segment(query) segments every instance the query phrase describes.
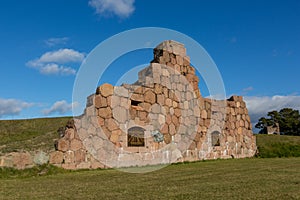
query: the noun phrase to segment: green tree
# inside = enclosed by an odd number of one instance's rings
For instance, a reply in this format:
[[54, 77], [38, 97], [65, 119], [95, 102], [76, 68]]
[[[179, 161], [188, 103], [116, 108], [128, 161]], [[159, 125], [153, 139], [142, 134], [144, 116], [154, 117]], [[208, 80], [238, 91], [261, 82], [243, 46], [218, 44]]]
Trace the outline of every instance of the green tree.
[[274, 123], [278, 123], [280, 127], [280, 132], [286, 135], [296, 135], [300, 136], [300, 115], [298, 110], [294, 110], [290, 108], [284, 108], [279, 111], [272, 111], [267, 114], [267, 117], [263, 117], [259, 119], [258, 123], [254, 126], [260, 130], [259, 134], [260, 133], [267, 133], [267, 126], [270, 126], [276, 124]]

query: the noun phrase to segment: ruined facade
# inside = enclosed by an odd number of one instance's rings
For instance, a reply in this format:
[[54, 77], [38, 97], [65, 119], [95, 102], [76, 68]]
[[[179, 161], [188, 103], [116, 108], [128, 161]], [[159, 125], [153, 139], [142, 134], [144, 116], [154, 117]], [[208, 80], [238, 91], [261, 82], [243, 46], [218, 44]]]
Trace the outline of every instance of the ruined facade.
[[57, 151], [50, 153], [50, 163], [69, 169], [140, 166], [162, 164], [186, 161], [194, 161], [206, 159], [219, 159], [252, 157], [256, 151], [256, 143], [246, 105], [241, 96], [233, 96], [226, 100], [215, 100], [202, 97], [198, 87], [199, 79], [195, 74], [195, 70], [191, 65], [184, 46], [174, 41], [166, 41], [154, 48], [154, 57], [149, 66], [139, 72], [139, 79], [133, 84], [124, 84], [120, 86], [113, 86], [109, 84], [104, 84], [97, 88], [95, 93], [88, 97], [85, 111], [83, 115], [74, 119], [73, 123], [68, 124], [64, 135], [57, 143]]
[[267, 126], [267, 134], [273, 135], [274, 134], [280, 135], [280, 128], [279, 123], [274, 123], [273, 125], [269, 126]]

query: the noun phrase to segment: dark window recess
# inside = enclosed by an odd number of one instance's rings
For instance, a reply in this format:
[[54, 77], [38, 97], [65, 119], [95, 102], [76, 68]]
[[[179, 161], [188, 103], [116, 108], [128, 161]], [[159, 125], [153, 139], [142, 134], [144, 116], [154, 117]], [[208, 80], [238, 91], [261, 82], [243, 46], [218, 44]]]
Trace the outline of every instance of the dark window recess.
[[213, 147], [220, 146], [220, 136], [221, 136], [220, 132], [216, 131], [214, 131], [211, 135], [212, 145]]
[[145, 145], [145, 140], [144, 131], [146, 130], [140, 127], [133, 127], [129, 129], [128, 130], [128, 135], [127, 139], [128, 147], [144, 147]]
[[131, 100], [131, 105], [133, 106], [137, 106], [142, 102], [139, 101]]
[[212, 111], [212, 113], [213, 115], [218, 114], [218, 111]]

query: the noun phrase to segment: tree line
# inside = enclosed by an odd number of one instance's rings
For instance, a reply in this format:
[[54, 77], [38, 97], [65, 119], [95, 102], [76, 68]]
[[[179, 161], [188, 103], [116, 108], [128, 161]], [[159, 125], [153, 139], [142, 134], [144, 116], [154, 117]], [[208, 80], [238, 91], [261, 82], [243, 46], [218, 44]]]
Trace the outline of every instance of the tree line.
[[259, 133], [264, 134], [268, 133], [267, 132], [267, 127], [276, 125], [276, 123], [278, 123], [280, 128], [280, 134], [289, 135], [300, 136], [300, 115], [298, 110], [296, 110], [289, 108], [284, 108], [279, 111], [279, 112], [275, 110], [270, 112], [268, 112], [267, 117], [261, 117], [255, 127], [256, 128], [260, 129]]

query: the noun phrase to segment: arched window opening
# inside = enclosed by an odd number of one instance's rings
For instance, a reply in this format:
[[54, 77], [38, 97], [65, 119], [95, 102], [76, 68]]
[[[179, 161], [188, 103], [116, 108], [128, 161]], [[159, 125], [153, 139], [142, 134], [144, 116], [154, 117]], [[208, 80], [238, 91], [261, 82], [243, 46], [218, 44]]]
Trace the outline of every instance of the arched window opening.
[[212, 131], [211, 137], [212, 145], [213, 147], [220, 146], [220, 137], [221, 135], [219, 131], [214, 131], [213, 133]]
[[144, 147], [145, 145], [145, 135], [144, 133], [145, 129], [135, 126], [137, 127], [133, 127], [129, 129], [128, 130], [128, 134], [127, 139], [128, 147]]

